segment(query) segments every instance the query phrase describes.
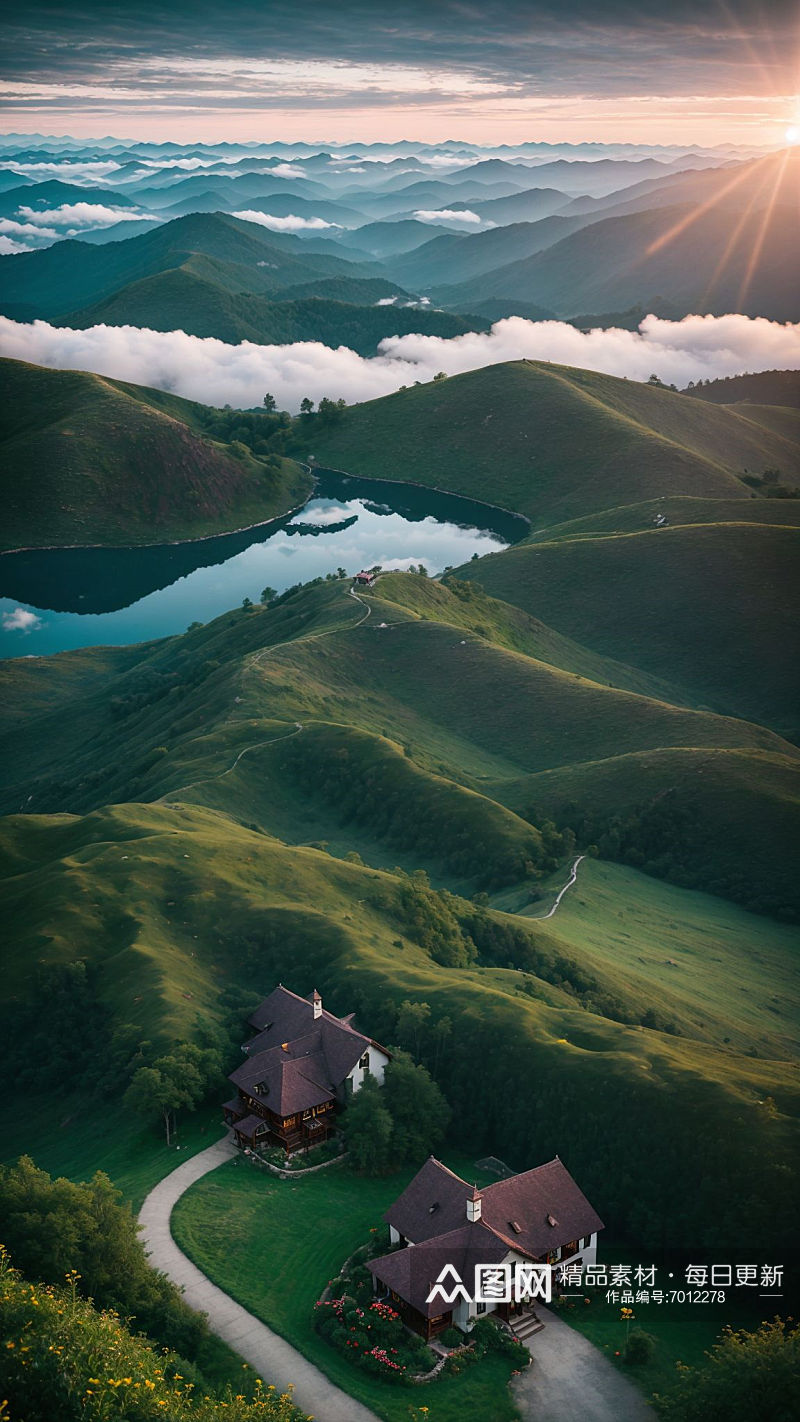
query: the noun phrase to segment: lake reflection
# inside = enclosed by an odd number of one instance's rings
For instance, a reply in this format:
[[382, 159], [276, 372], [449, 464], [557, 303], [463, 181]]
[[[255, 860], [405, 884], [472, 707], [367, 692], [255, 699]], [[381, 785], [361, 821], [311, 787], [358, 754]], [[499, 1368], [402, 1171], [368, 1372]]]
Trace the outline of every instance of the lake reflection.
[[248, 597], [257, 602], [265, 585], [278, 591], [343, 567], [351, 574], [368, 565], [398, 570], [423, 562], [431, 575], [501, 548], [523, 536], [528, 526], [522, 518], [465, 499], [407, 485], [364, 480], [321, 471], [313, 496], [300, 512], [263, 527], [201, 541], [133, 548], [41, 550], [0, 555], [0, 656], [42, 655], [87, 645], [136, 643], [181, 632], [193, 621], [206, 622]]

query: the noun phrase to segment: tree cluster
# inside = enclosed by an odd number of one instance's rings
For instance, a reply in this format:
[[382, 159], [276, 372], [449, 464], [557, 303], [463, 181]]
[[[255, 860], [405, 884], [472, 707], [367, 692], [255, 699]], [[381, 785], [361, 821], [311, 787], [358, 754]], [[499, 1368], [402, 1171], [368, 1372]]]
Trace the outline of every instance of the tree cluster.
[[396, 1049], [385, 1071], [383, 1086], [379, 1086], [373, 1077], [367, 1077], [348, 1105], [343, 1120], [343, 1128], [350, 1157], [355, 1169], [369, 1175], [378, 1175], [408, 1164], [420, 1164], [445, 1138], [451, 1114], [445, 1098], [425, 1067], [416, 1064], [408, 1053]]

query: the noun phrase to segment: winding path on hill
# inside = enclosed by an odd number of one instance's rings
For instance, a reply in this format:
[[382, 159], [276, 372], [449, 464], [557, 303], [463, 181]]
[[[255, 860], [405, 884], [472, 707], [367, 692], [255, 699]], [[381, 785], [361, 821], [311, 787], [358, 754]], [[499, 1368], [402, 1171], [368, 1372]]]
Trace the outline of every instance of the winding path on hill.
[[177, 1246], [170, 1232], [170, 1218], [175, 1204], [193, 1184], [237, 1154], [230, 1135], [188, 1159], [149, 1192], [139, 1213], [140, 1237], [152, 1267], [164, 1273], [181, 1290], [188, 1306], [207, 1315], [211, 1330], [241, 1356], [266, 1381], [282, 1392], [293, 1386], [295, 1404], [321, 1422], [378, 1422], [376, 1415], [336, 1386], [312, 1363], [208, 1279]]
[[564, 896], [571, 887], [576, 883], [578, 867], [585, 858], [585, 855], [579, 855], [575, 860], [572, 867], [569, 879], [559, 892], [550, 910], [545, 914], [535, 916], [543, 919], [547, 919], [552, 917], [556, 912]]
[[[166, 792], [156, 800], [156, 804], [168, 804], [184, 791], [222, 779], [234, 771], [243, 757], [250, 752], [279, 741], [294, 737], [304, 731], [304, 724], [295, 721], [294, 729], [282, 735], [249, 744], [240, 751], [230, 766], [215, 775], [204, 777]], [[362, 625], [371, 615], [372, 608], [351, 586], [348, 590], [348, 595], [361, 605], [365, 610], [362, 616], [347, 627], [337, 627], [326, 629], [303, 638], [290, 638], [283, 642], [272, 644], [251, 656], [247, 664], [248, 669], [258, 665], [263, 658], [284, 646], [321, 639], [339, 632], [354, 630]]]

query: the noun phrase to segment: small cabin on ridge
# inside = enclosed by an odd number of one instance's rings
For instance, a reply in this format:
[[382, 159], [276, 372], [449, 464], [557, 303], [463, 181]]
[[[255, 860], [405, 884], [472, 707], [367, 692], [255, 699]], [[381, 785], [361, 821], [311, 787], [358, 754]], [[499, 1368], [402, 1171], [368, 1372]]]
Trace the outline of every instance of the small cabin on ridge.
[[354, 576], [353, 581], [354, 585], [360, 587], [372, 588], [375, 584], [377, 575], [374, 571], [362, 570]]

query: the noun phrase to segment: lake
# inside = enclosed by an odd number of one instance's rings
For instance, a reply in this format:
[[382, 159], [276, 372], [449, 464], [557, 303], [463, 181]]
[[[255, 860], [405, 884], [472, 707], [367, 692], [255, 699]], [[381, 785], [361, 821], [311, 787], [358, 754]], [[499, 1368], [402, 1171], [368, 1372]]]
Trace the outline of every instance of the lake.
[[489, 505], [407, 484], [367, 480], [319, 470], [313, 495], [300, 511], [263, 526], [204, 540], [142, 547], [57, 549], [10, 553], [0, 556], [0, 657], [43, 655], [90, 645], [125, 645], [181, 633], [194, 621], [206, 622], [248, 598], [257, 603], [265, 586], [278, 591], [344, 567], [350, 576], [365, 566], [399, 570], [423, 563], [430, 575], [500, 549], [522, 538], [529, 529], [525, 519]]

